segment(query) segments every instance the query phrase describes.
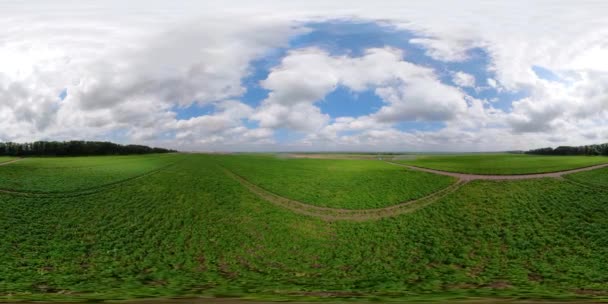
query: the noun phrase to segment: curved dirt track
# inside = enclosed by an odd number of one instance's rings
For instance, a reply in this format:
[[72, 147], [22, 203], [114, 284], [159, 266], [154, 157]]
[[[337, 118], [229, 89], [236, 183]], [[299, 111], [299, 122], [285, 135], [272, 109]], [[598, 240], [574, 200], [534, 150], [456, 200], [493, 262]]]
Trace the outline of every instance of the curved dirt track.
[[225, 168], [222, 168], [226, 174], [240, 183], [252, 192], [267, 201], [276, 205], [290, 210], [299, 214], [316, 217], [329, 221], [343, 220], [356, 221], [361, 221], [374, 220], [412, 212], [438, 200], [448, 194], [458, 189], [468, 181], [461, 180], [447, 187], [421, 198], [408, 201], [387, 207], [371, 209], [347, 209], [322, 207], [309, 204], [283, 197], [262, 188], [254, 184], [243, 177]]
[[359, 221], [374, 220], [412, 212], [434, 202], [459, 188], [470, 181], [477, 180], [516, 180], [546, 178], [555, 178], [562, 179], [563, 175], [608, 167], [608, 164], [604, 164], [569, 170], [555, 172], [532, 174], [510, 175], [489, 175], [458, 173], [431, 169], [388, 161], [384, 161], [391, 164], [408, 168], [413, 170], [453, 177], [459, 179], [456, 183], [421, 198], [408, 201], [387, 207], [372, 209], [347, 209], [323, 207], [313, 205], [290, 199], [276, 194], [262, 188], [254, 184], [245, 178], [227, 169], [222, 167], [225, 173], [243, 185], [249, 190], [263, 199], [278, 206], [285, 208], [297, 213], [315, 217], [330, 221], [342, 220]]
[[483, 180], [518, 180], [525, 179], [548, 178], [556, 178], [561, 179], [565, 175], [579, 172], [588, 171], [601, 168], [608, 167], [608, 164], [603, 164], [592, 166], [575, 169], [554, 172], [530, 174], [508, 175], [492, 175], [472, 174], [451, 172], [426, 168], [389, 161], [384, 161], [391, 164], [408, 168], [414, 170], [448, 176], [457, 178], [462, 181]]
[[0, 193], [26, 197], [47, 198], [67, 198], [85, 196], [94, 194], [114, 188], [119, 187], [123, 184], [150, 176], [168, 168], [176, 164], [176, 162], [144, 173], [139, 175], [109, 183], [81, 190], [62, 192], [37, 192], [3, 189], [0, 188]]

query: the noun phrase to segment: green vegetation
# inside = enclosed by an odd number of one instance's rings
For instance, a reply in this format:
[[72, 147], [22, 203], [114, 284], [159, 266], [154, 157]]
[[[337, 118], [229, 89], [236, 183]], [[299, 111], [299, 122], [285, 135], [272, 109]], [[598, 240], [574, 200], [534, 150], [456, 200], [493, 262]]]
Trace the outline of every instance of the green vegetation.
[[565, 178], [581, 183], [593, 186], [604, 187], [608, 187], [608, 166], [607, 168], [603, 168], [584, 172], [580, 172], [566, 175]]
[[0, 156], [81, 156], [104, 155], [121, 155], [163, 153], [176, 152], [176, 151], [160, 148], [153, 148], [141, 145], [122, 145], [109, 142], [87, 141], [66, 141], [62, 142], [52, 141], [37, 141], [35, 142], [18, 143], [10, 142], [6, 143], [0, 142]]
[[378, 208], [426, 196], [450, 185], [456, 180], [449, 177], [415, 171], [376, 160], [309, 159], [278, 158], [273, 156], [245, 155], [223, 157], [221, 162], [224, 167], [263, 188], [279, 195], [318, 206], [351, 209]]
[[[249, 163], [274, 164], [266, 158], [203, 155], [179, 155], [179, 162], [154, 173], [93, 194], [77, 197], [29, 197], [0, 192], [0, 299], [56, 300], [113, 299], [183, 296], [245, 296], [249, 298], [308, 299], [331, 297], [379, 300], [391, 298], [415, 300], [478, 297], [576, 298], [577, 297], [608, 297], [608, 194], [564, 181], [548, 179], [503, 182], [476, 181], [413, 213], [366, 222], [337, 221], [330, 222], [294, 213], [266, 202], [226, 175], [218, 164], [235, 169], [244, 165], [243, 172], [264, 171], [267, 165], [245, 167]], [[366, 172], [376, 165], [333, 164], [323, 165], [311, 163], [314, 173], [330, 167]], [[69, 168], [67, 159], [35, 159], [39, 168]], [[157, 168], [157, 159], [149, 156], [136, 162]], [[284, 165], [291, 176], [299, 165]], [[54, 162], [67, 160], [61, 167]]]
[[13, 191], [39, 193], [47, 193], [80, 191], [99, 187], [142, 175], [153, 170], [161, 168], [177, 161], [182, 156], [174, 154], [164, 154], [162, 155], [128, 156], [68, 157], [54, 158], [25, 158], [10, 164], [0, 166], [0, 189]]
[[13, 160], [15, 158], [3, 156], [0, 156], [0, 164], [5, 162]]
[[418, 156], [414, 159], [394, 160], [398, 162], [426, 168], [454, 172], [478, 174], [523, 174], [553, 172], [591, 166], [606, 163], [608, 163], [608, 157], [598, 156], [544, 156], [517, 154], [472, 154], [468, 155], [422, 155]]

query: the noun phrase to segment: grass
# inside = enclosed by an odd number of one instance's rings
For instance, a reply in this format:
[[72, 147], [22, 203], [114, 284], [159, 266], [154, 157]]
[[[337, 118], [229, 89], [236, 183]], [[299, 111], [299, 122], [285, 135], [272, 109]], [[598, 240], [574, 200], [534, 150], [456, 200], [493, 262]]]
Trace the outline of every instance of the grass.
[[25, 158], [17, 162], [6, 165], [0, 167], [0, 189], [5, 190], [39, 193], [55, 193], [80, 191], [98, 187], [141, 175], [175, 162], [182, 156], [167, 155], [121, 156], [72, 157], [50, 158]]
[[566, 175], [565, 178], [581, 183], [586, 184], [593, 186], [600, 187], [608, 187], [608, 168], [602, 168], [598, 169], [589, 171], [575, 173]]
[[0, 156], [0, 164], [2, 164], [2, 163], [10, 161], [16, 159], [12, 157], [2, 156]]
[[470, 297], [513, 297], [575, 299], [583, 297], [608, 297], [608, 193], [553, 179], [501, 182], [475, 181], [435, 203], [413, 213], [369, 222], [327, 221], [299, 215], [261, 200], [225, 174], [217, 164], [228, 162], [225, 156], [184, 155], [179, 163], [143, 178], [128, 181], [119, 187], [81, 197], [30, 197], [0, 194], [0, 299], [55, 300], [120, 299], [149, 297], [230, 296], [264, 299], [314, 299], [333, 297], [343, 299], [396, 300], [460, 299]]
[[272, 156], [245, 155], [222, 157], [223, 166], [263, 188], [274, 193], [290, 198], [318, 206], [351, 209], [362, 209], [383, 207], [418, 198], [428, 195], [450, 185], [456, 180], [449, 177], [415, 171], [376, 160], [308, 159], [279, 158]]
[[545, 156], [518, 154], [474, 154], [470, 155], [422, 155], [418, 156], [414, 159], [400, 160], [395, 160], [398, 162], [417, 166], [427, 168], [452, 172], [479, 174], [495, 174], [499, 175], [518, 174], [526, 174], [552, 172], [560, 171], [608, 163], [608, 157], [596, 156]]

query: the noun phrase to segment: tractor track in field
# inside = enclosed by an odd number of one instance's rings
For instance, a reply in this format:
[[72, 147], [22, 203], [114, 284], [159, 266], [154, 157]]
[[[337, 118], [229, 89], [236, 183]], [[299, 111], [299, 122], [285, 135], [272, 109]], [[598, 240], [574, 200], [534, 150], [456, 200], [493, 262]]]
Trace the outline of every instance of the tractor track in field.
[[68, 198], [86, 196], [98, 193], [121, 186], [126, 183], [136, 180], [144, 178], [157, 173], [177, 164], [180, 161], [149, 171], [142, 174], [124, 179], [114, 182], [82, 190], [63, 192], [42, 192], [24, 191], [5, 189], [0, 189], [0, 194], [5, 194], [35, 198]]
[[356, 221], [361, 221], [374, 220], [412, 212], [425, 206], [455, 191], [468, 182], [476, 180], [522, 180], [527, 179], [550, 178], [561, 179], [574, 184], [591, 188], [595, 187], [570, 180], [562, 176], [573, 173], [588, 171], [601, 168], [608, 167], [608, 164], [603, 164], [568, 170], [544, 173], [512, 175], [490, 175], [459, 173], [432, 169], [398, 163], [390, 161], [384, 161], [390, 164], [404, 167], [413, 170], [430, 173], [453, 177], [457, 179], [457, 182], [447, 187], [420, 198], [407, 201], [390, 206], [380, 208], [368, 209], [350, 209], [323, 207], [313, 205], [284, 197], [269, 191], [251, 182], [244, 177], [237, 174], [226, 168], [220, 166], [226, 175], [234, 179], [245, 187], [250, 191], [265, 200], [276, 205], [300, 214], [319, 218], [329, 221], [345, 220]]
[[0, 162], [0, 166], [8, 165], [19, 161], [23, 160], [23, 158], [18, 158], [13, 160], [2, 162]]
[[253, 193], [265, 200], [273, 204], [290, 210], [299, 214], [315, 217], [328, 221], [336, 221], [340, 220], [355, 221], [360, 221], [375, 220], [399, 215], [415, 211], [455, 191], [468, 182], [464, 180], [460, 180], [449, 186], [421, 198], [411, 200], [385, 207], [370, 209], [347, 209], [316, 206], [284, 197], [269, 191], [251, 182], [245, 178], [221, 166], [226, 175], [234, 179]]
[[552, 172], [527, 174], [503, 175], [494, 175], [474, 174], [460, 173], [426, 168], [385, 160], [385, 162], [391, 164], [408, 168], [408, 169], [441, 175], [454, 177], [462, 181], [483, 180], [519, 180], [526, 179], [549, 178], [563, 179], [564, 175], [581, 172], [593, 170], [608, 167], [608, 164], [603, 164], [579, 168], [575, 169]]
[[563, 179], [565, 182], [581, 187], [591, 190], [597, 191], [608, 192], [608, 188], [604, 186], [588, 183], [577, 181], [567, 177]]

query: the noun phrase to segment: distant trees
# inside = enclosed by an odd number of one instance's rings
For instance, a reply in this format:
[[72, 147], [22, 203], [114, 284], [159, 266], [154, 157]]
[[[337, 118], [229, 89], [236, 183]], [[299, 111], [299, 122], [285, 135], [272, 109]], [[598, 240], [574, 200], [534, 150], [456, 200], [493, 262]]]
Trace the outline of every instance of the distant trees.
[[109, 142], [87, 141], [66, 141], [62, 142], [54, 141], [37, 141], [29, 143], [16, 143], [10, 142], [4, 143], [0, 142], [0, 155], [7, 156], [74, 156], [97, 155], [119, 155], [138, 154], [161, 153], [175, 152], [177, 151], [160, 148], [153, 148], [141, 145], [122, 145]]
[[554, 149], [550, 147], [531, 150], [527, 151], [526, 154], [551, 155], [603, 155], [608, 156], [608, 143], [604, 143], [606, 144], [602, 144], [579, 146], [560, 146]]

